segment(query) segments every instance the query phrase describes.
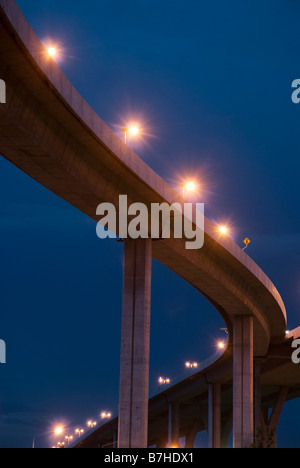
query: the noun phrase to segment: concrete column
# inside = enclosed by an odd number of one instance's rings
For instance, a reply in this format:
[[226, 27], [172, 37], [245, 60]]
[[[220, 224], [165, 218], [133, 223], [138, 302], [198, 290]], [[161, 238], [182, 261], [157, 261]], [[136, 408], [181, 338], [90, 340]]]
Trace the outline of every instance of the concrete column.
[[268, 427], [270, 431], [274, 431], [273, 445], [272, 448], [277, 448], [277, 430], [280, 419], [284, 406], [286, 400], [288, 395], [289, 390], [288, 387], [281, 387], [277, 400], [270, 417]]
[[261, 396], [261, 360], [255, 358], [254, 363], [254, 441], [256, 441], [256, 438], [260, 429], [262, 429], [263, 425], [262, 417]]
[[119, 431], [115, 430], [113, 432], [113, 446], [111, 447], [116, 448], [117, 448], [118, 440], [118, 432]]
[[254, 402], [253, 393], [253, 318], [250, 316], [235, 316], [233, 323], [233, 327], [234, 331], [233, 336], [233, 448], [249, 448], [253, 441], [254, 424], [253, 421], [253, 406]]
[[180, 409], [179, 404], [175, 403], [170, 403], [169, 406], [169, 432], [168, 445], [169, 447], [178, 448], [180, 447], [179, 440], [179, 427], [180, 423], [179, 416], [179, 411]]
[[209, 387], [209, 436], [210, 448], [220, 448], [221, 446], [221, 384], [210, 384]]
[[232, 432], [233, 422], [233, 412], [231, 411], [227, 418], [223, 423], [221, 427], [221, 447], [222, 449], [230, 447], [229, 446], [229, 440]]
[[148, 448], [148, 409], [149, 387], [149, 364], [151, 283], [152, 243], [151, 239], [126, 239], [124, 248], [123, 308], [122, 315], [121, 361], [120, 382], [119, 415], [118, 448]]

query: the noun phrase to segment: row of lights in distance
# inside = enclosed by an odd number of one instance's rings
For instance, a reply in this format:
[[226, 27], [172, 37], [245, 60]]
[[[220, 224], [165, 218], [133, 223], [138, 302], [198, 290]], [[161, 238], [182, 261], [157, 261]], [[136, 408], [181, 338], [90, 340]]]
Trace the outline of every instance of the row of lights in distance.
[[[55, 435], [58, 436], [63, 435], [65, 428], [62, 426], [57, 426], [54, 431]], [[105, 412], [107, 411], [103, 412], [100, 414], [102, 420], [107, 420], [111, 418], [113, 413], [109, 412]], [[79, 438], [84, 434], [85, 430], [82, 428], [76, 428], [74, 432], [75, 432], [75, 435]], [[87, 421], [87, 426], [90, 430], [91, 429], [97, 426], [98, 422], [91, 420]], [[74, 440], [74, 436], [72, 435], [67, 435], [66, 434], [65, 439], [67, 443], [69, 447], [70, 442]], [[56, 447], [52, 447], [55, 448], [61, 448], [65, 447], [65, 442], [58, 442]]]
[[[188, 369], [197, 369], [199, 366], [198, 362], [192, 362], [188, 361], [185, 363], [185, 367]], [[171, 378], [159, 377], [158, 381], [159, 385], [167, 385], [171, 383]], [[217, 348], [220, 350], [224, 350], [226, 346], [225, 342], [223, 341], [219, 341], [217, 344]]]

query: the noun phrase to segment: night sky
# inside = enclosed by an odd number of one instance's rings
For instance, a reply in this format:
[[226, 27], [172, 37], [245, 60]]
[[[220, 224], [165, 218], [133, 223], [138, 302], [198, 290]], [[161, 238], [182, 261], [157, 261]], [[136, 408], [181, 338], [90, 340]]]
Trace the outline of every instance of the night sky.
[[[291, 102], [291, 81], [300, 78], [299, 36], [300, 26], [300, 4], [295, 0], [226, 0], [205, 1], [111, 0], [42, 0], [19, 0], [18, 4], [40, 39], [60, 44], [61, 54], [59, 65], [73, 84], [104, 121], [121, 136], [120, 129], [129, 121], [141, 122], [145, 133], [142, 139], [128, 142], [133, 150], [176, 189], [182, 175], [196, 177], [201, 187], [199, 201], [205, 203], [206, 215], [216, 223], [230, 223], [232, 237], [240, 246], [247, 235], [252, 242], [247, 251], [274, 283], [281, 294], [287, 309], [289, 330], [300, 325], [300, 242], [299, 193], [300, 106]], [[0, 365], [0, 447], [30, 447], [34, 436], [38, 447], [51, 446], [55, 441], [47, 434], [57, 422], [63, 422], [71, 431], [76, 426], [84, 427], [88, 418], [98, 419], [101, 410], [109, 410], [117, 416], [122, 286], [122, 244], [114, 240], [98, 240], [94, 222], [21, 172], [5, 160], [0, 158], [1, 337], [7, 344], [7, 365]], [[153, 262], [153, 274], [150, 395], [158, 391], [157, 378], [162, 375], [176, 380], [189, 374], [183, 367], [186, 360], [202, 361], [215, 353], [215, 341], [224, 337], [224, 323], [212, 306], [190, 286], [158, 263]], [[300, 447], [300, 401], [286, 404], [279, 428], [279, 445], [285, 447]]]

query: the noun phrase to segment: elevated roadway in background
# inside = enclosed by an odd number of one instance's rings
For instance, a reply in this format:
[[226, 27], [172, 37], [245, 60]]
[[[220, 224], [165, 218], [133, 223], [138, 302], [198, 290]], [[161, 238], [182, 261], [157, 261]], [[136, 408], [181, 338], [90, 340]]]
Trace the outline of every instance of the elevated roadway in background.
[[[151, 203], [184, 203], [182, 197], [131, 150], [100, 118], [74, 88], [55, 62], [47, 55], [44, 47], [13, 0], [0, 0], [0, 77], [7, 83], [7, 104], [0, 104], [0, 153], [9, 161], [42, 185], [96, 221], [96, 207], [103, 202], [109, 202], [119, 209], [119, 195], [127, 194], [129, 203], [140, 202], [150, 207]], [[213, 370], [221, 373], [231, 360], [234, 400], [239, 403], [234, 406], [234, 437], [236, 447], [247, 444], [253, 435], [254, 422], [251, 413], [255, 358], [265, 359], [272, 347], [280, 347], [286, 343], [286, 311], [278, 291], [261, 269], [228, 237], [220, 237], [215, 225], [205, 218], [205, 244], [201, 250], [186, 250], [185, 239], [163, 239], [157, 242], [146, 241], [126, 242], [125, 253], [123, 307], [123, 330], [121, 368], [121, 395], [126, 394], [138, 400], [121, 402], [124, 435], [130, 426], [132, 431], [129, 440], [118, 441], [120, 446], [146, 445], [149, 353], [149, 326], [152, 256], [192, 285], [212, 303], [222, 316], [229, 330], [229, 355], [216, 362]], [[135, 276], [131, 283], [132, 271], [139, 265], [143, 270], [144, 278], [142, 282]], [[132, 412], [127, 411], [136, 403], [139, 408], [138, 417], [134, 419]], [[142, 396], [135, 393], [138, 382], [144, 382]], [[135, 336], [129, 351], [127, 338]], [[134, 362], [139, 349], [142, 361]], [[133, 440], [141, 431], [144, 439]], [[139, 305], [133, 301], [138, 291]], [[133, 374], [138, 380], [133, 382]]]
[[[210, 406], [211, 382], [218, 382], [221, 386], [221, 426], [219, 446], [227, 449], [232, 430], [233, 414], [232, 350], [229, 346], [224, 355], [218, 361], [211, 364], [205, 362], [199, 371], [180, 382], [167, 388], [149, 400], [149, 446], [164, 448], [168, 446], [179, 446], [179, 438], [185, 448], [192, 448], [198, 433], [207, 431], [211, 440], [212, 434], [210, 429], [212, 412]], [[285, 397], [283, 401], [289, 401], [300, 397], [300, 372], [297, 366], [291, 362], [292, 341], [300, 338], [300, 328], [290, 333], [285, 343], [278, 346], [270, 347], [268, 352], [264, 359], [260, 360], [261, 370], [260, 390], [261, 396], [258, 411], [261, 411], [261, 419], [258, 426], [267, 429], [271, 428], [275, 430], [274, 439], [274, 445], [276, 445], [276, 429], [282, 409], [282, 393]], [[114, 418], [73, 444], [73, 448], [116, 448], [118, 425], [118, 418]], [[178, 410], [178, 427], [172, 430], [172, 404]], [[213, 439], [209, 443], [213, 445]]]

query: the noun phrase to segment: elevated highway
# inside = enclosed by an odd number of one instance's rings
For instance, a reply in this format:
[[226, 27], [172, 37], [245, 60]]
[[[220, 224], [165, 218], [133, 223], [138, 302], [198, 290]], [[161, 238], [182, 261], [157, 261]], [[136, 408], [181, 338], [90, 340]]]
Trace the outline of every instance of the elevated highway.
[[[232, 431], [233, 417], [233, 372], [232, 349], [229, 347], [219, 361], [213, 363], [205, 362], [199, 371], [180, 382], [166, 389], [149, 400], [149, 446], [154, 446], [158, 448], [173, 447], [179, 447], [180, 442], [186, 448], [193, 448], [197, 434], [206, 430], [212, 438], [211, 424], [211, 394], [212, 382], [217, 383], [221, 385], [220, 426], [220, 444], [221, 448], [227, 448]], [[266, 430], [271, 429], [275, 430], [273, 444], [277, 445], [276, 430], [283, 407], [283, 402], [292, 400], [300, 397], [300, 381], [298, 368], [291, 360], [291, 343], [296, 339], [300, 338], [300, 328], [290, 333], [285, 343], [278, 346], [270, 347], [266, 356], [259, 361], [261, 377], [260, 382], [254, 387], [254, 394], [260, 392], [260, 398], [255, 411], [260, 413], [260, 419], [258, 427], [262, 427]], [[112, 448], [116, 447], [118, 427], [118, 418], [114, 418], [73, 444], [73, 448]], [[178, 418], [172, 418], [175, 409]], [[210, 444], [214, 443], [210, 439]]]
[[[109, 202], [119, 209], [119, 194], [127, 194], [129, 203], [139, 202], [149, 206], [153, 203], [184, 203], [183, 198], [119, 139], [77, 92], [55, 62], [47, 54], [43, 45], [33, 31], [14, 0], [0, 0], [0, 78], [5, 80], [7, 87], [7, 103], [0, 105], [0, 152], [6, 159], [48, 189], [96, 221], [96, 209], [100, 202]], [[212, 303], [224, 319], [229, 331], [229, 353], [213, 365], [214, 371], [222, 373], [229, 365], [235, 404], [233, 408], [234, 444], [237, 447], [249, 444], [253, 437], [254, 426], [253, 403], [254, 361], [266, 359], [270, 348], [284, 346], [286, 342], [286, 310], [278, 291], [261, 269], [228, 237], [221, 237], [215, 225], [205, 218], [205, 244], [201, 250], [186, 250], [185, 239], [163, 239], [157, 242], [143, 239], [125, 242], [124, 266], [123, 321], [120, 393], [119, 447], [147, 446], [148, 410], [148, 392], [150, 319], [151, 257], [155, 258], [193, 286]], [[213, 394], [217, 400], [219, 391], [217, 386]]]

